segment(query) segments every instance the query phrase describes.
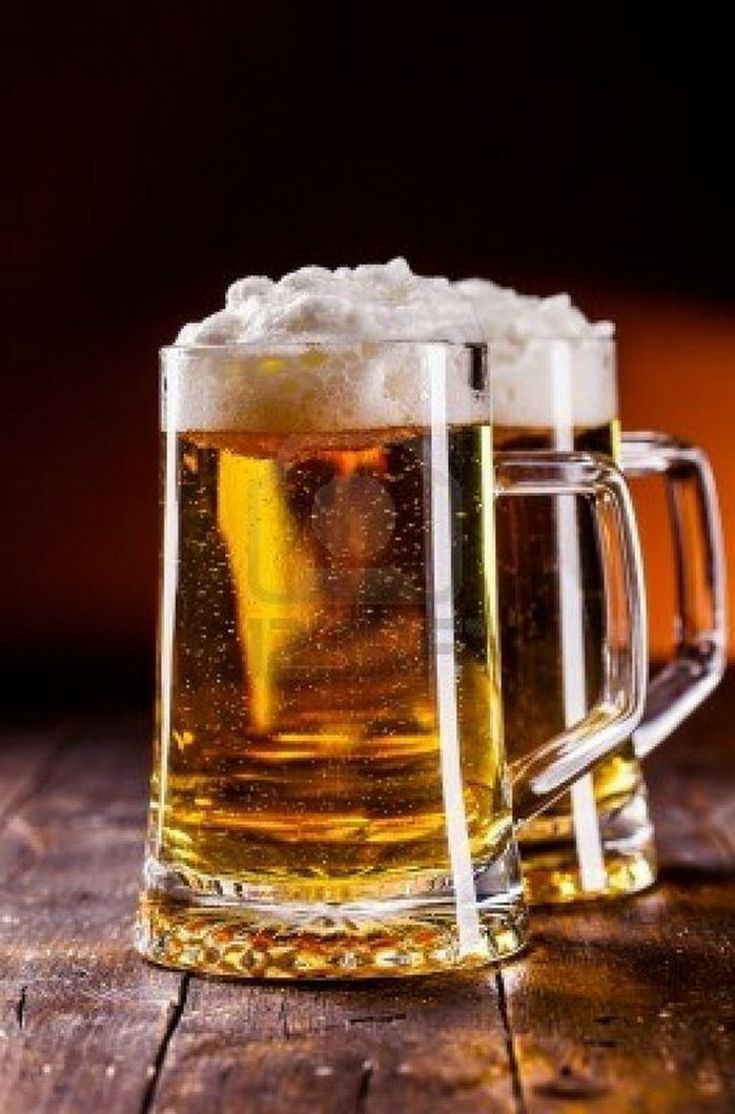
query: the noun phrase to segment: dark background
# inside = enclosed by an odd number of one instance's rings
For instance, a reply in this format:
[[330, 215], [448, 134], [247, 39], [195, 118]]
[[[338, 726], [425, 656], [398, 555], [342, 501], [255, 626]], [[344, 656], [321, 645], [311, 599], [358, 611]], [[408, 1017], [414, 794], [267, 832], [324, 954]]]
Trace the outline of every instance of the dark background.
[[395, 6], [379, 17], [375, 6], [150, 3], [14, 7], [0, 32], [3, 93], [2, 297], [4, 464], [0, 663], [14, 693], [23, 691], [31, 671], [42, 691], [75, 689], [93, 675], [99, 688], [150, 684], [154, 640], [157, 531], [157, 347], [173, 339], [180, 323], [217, 309], [227, 283], [244, 273], [280, 273], [308, 262], [336, 265], [406, 254], [415, 269], [458, 276], [475, 273], [544, 293], [567, 288], [592, 315], [613, 317], [621, 327], [623, 412], [635, 424], [670, 425], [703, 441], [714, 457], [727, 509], [735, 507], [730, 441], [735, 409], [733, 94], [730, 36], [707, 7], [519, 5], [478, 22], [469, 7]]

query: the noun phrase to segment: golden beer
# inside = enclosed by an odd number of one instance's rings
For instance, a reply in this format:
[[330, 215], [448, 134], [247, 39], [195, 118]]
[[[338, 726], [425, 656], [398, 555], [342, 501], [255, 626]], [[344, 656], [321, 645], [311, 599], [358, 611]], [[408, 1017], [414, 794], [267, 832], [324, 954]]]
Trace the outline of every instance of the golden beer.
[[[575, 606], [580, 609], [584, 636], [580, 661], [565, 657], [560, 582], [559, 501], [550, 499], [500, 500], [496, 506], [502, 673], [506, 749], [512, 762], [567, 726], [565, 702], [565, 671], [576, 670], [582, 674], [578, 680], [587, 708], [594, 704], [599, 690], [601, 666], [599, 652], [603, 622], [603, 595], [593, 519], [583, 504], [576, 508], [573, 524], [579, 564]], [[612, 757], [602, 761], [591, 774], [603, 872], [592, 890], [586, 888], [580, 864], [579, 838], [569, 793], [521, 829], [519, 837], [527, 889], [532, 902], [571, 900], [604, 892], [613, 895], [637, 890], [655, 880], [655, 857], [641, 768], [629, 741]], [[534, 451], [557, 448], [559, 430], [498, 424], [494, 430], [497, 449]], [[573, 448], [618, 461], [619, 422], [614, 418], [602, 425], [573, 428]]]
[[[174, 676], [164, 782], [159, 771], [154, 789], [154, 824], [160, 828], [160, 859], [195, 891], [255, 896], [279, 901], [355, 899], [364, 892], [407, 895], [446, 875], [449, 868], [439, 757], [430, 601], [427, 433], [413, 428], [333, 434], [277, 435], [191, 430], [177, 434], [180, 572], [173, 644]], [[486, 533], [492, 498], [481, 452], [489, 427], [465, 427], [449, 431], [452, 548], [458, 561], [455, 593], [457, 684], [464, 800], [475, 864], [494, 858], [511, 835], [509, 804], [498, 772], [501, 734], [494, 642], [492, 551]]]

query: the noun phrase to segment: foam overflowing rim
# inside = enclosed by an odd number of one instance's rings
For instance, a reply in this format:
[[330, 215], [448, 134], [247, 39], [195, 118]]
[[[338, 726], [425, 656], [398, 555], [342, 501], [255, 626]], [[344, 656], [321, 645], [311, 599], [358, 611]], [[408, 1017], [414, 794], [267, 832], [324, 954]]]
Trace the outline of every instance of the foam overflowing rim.
[[[508, 337], [478, 341], [469, 340], [334, 338], [327, 340], [286, 338], [207, 345], [177, 344], [161, 348], [161, 372], [164, 382], [170, 374], [177, 382], [178, 427], [256, 429], [262, 431], [340, 431], [426, 424], [431, 385], [446, 374], [447, 412], [451, 423], [474, 424], [485, 419], [490, 396], [496, 424], [540, 426], [600, 425], [616, 415], [615, 346], [613, 337], [554, 337], [518, 340]], [[480, 381], [474, 374], [482, 368]]]
[[207, 355], [265, 352], [277, 350], [297, 353], [305, 349], [342, 350], [353, 350], [359, 347], [369, 347], [373, 349], [395, 346], [428, 347], [434, 346], [469, 350], [484, 349], [490, 352], [494, 347], [511, 345], [524, 346], [538, 343], [567, 345], [571, 347], [616, 345], [616, 335], [602, 336], [593, 335], [570, 337], [557, 334], [540, 335], [535, 334], [526, 337], [500, 336], [480, 341], [397, 337], [399, 338], [376, 338], [362, 337], [318, 340], [306, 339], [236, 341], [222, 344], [175, 344], [164, 345], [159, 348], [159, 353], [189, 353]]
[[487, 341], [457, 341], [438, 339], [416, 339], [400, 338], [396, 339], [357, 337], [353, 339], [346, 338], [318, 340], [311, 339], [267, 340], [241, 341], [219, 344], [178, 344], [164, 345], [159, 349], [159, 353], [176, 352], [187, 352], [207, 354], [231, 354], [240, 351], [247, 353], [261, 351], [275, 351], [300, 352], [305, 349], [350, 350], [360, 347], [378, 348], [396, 346], [439, 346], [457, 349], [467, 349], [488, 348]]

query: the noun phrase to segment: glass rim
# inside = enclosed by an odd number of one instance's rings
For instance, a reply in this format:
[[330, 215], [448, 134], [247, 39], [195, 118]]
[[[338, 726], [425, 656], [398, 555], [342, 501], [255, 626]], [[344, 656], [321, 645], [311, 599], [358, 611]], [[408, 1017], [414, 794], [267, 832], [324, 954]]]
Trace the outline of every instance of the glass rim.
[[180, 353], [231, 356], [273, 351], [298, 352], [308, 349], [353, 349], [364, 345], [373, 348], [402, 347], [439, 347], [449, 349], [485, 350], [489, 352], [498, 345], [529, 345], [533, 343], [564, 344], [571, 346], [592, 345], [616, 345], [616, 336], [614, 330], [609, 336], [586, 336], [566, 337], [558, 334], [538, 335], [516, 338], [505, 336], [494, 337], [480, 341], [439, 338], [411, 338], [405, 337], [372, 339], [367, 337], [316, 340], [312, 339], [302, 339], [237, 341], [221, 344], [176, 343], [159, 346], [160, 355]]

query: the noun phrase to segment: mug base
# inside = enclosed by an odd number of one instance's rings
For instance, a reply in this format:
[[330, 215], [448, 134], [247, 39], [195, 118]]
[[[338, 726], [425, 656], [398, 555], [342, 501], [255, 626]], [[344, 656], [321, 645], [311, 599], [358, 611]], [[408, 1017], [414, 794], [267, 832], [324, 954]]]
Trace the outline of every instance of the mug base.
[[242, 979], [358, 979], [417, 975], [482, 967], [517, 953], [527, 943], [527, 909], [520, 885], [515, 893], [478, 899], [472, 918], [475, 929], [470, 947], [460, 933], [454, 898], [445, 896], [337, 904], [216, 903], [194, 892], [186, 894], [179, 885], [174, 893], [144, 891], [139, 906], [135, 932], [135, 947], [146, 960], [168, 967]]
[[604, 849], [604, 884], [597, 888], [584, 887], [574, 847], [570, 847], [567, 854], [559, 853], [549, 857], [551, 861], [545, 863], [543, 856], [530, 856], [530, 860], [525, 866], [525, 884], [527, 900], [533, 905], [556, 904], [604, 898], [617, 898], [635, 894], [652, 886], [656, 880], [656, 858], [652, 848], [625, 853]]
[[594, 872], [592, 881], [583, 876], [574, 831], [574, 820], [569, 799], [530, 824], [519, 837], [527, 899], [534, 905], [568, 903], [593, 899], [616, 898], [637, 893], [651, 886], [656, 881], [657, 867], [653, 828], [649, 813], [646, 789], [638, 764], [631, 755], [626, 766], [635, 774], [633, 784], [625, 791], [596, 798], [596, 822], [599, 833], [599, 853], [602, 870]]

